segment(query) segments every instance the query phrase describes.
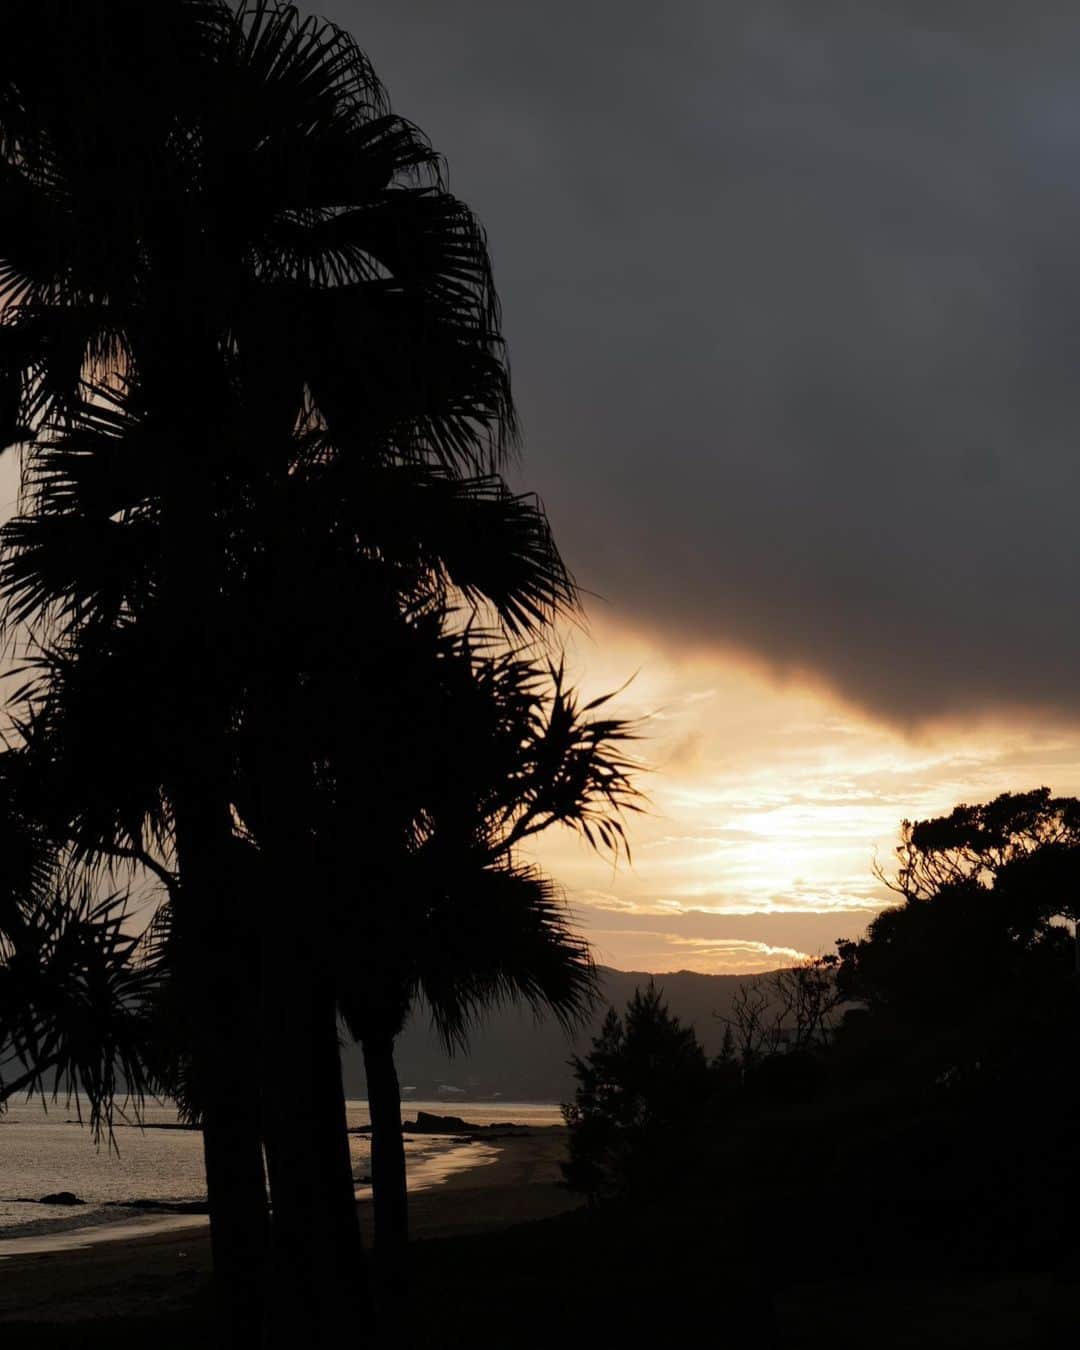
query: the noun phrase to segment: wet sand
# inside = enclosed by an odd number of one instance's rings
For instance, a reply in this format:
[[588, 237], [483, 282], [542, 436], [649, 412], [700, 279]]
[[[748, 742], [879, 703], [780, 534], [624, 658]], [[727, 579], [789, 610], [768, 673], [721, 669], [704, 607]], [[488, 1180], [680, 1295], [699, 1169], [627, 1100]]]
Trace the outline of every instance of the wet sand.
[[[564, 1126], [531, 1127], [529, 1135], [485, 1142], [482, 1147], [496, 1153], [492, 1161], [450, 1174], [443, 1183], [410, 1195], [410, 1224], [413, 1238], [424, 1239], [489, 1231], [515, 1224], [554, 1216], [582, 1204], [581, 1198], [562, 1188], [559, 1162], [565, 1157], [566, 1131]], [[366, 1223], [365, 1236], [369, 1236], [371, 1219], [361, 1205], [361, 1221]]]
[[[162, 1314], [187, 1303], [210, 1271], [209, 1236], [205, 1222], [198, 1226], [181, 1226], [136, 1237], [119, 1237], [77, 1249], [15, 1256], [0, 1260], [0, 1321], [21, 1320], [73, 1321], [89, 1318]], [[414, 1240], [480, 1233], [563, 1213], [581, 1202], [559, 1186], [559, 1162], [565, 1151], [565, 1128], [553, 1126], [531, 1129], [528, 1135], [461, 1145], [461, 1160], [470, 1159], [470, 1165], [447, 1171], [440, 1183], [410, 1194], [410, 1224]], [[358, 1210], [366, 1244], [372, 1236], [372, 1206], [361, 1200]]]

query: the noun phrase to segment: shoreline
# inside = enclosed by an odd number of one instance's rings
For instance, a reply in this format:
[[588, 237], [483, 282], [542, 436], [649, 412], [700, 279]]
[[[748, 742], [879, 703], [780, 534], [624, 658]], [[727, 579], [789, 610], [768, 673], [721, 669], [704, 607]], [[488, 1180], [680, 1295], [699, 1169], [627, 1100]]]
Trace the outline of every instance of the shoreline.
[[[168, 1216], [178, 1221], [168, 1228], [106, 1237], [66, 1249], [6, 1255], [0, 1262], [0, 1321], [78, 1321], [82, 1319], [164, 1312], [187, 1303], [211, 1272], [208, 1223], [193, 1224], [190, 1216]], [[441, 1179], [409, 1191], [410, 1236], [415, 1242], [486, 1232], [555, 1215], [577, 1207], [582, 1201], [560, 1187], [559, 1160], [564, 1156], [565, 1126], [530, 1127], [528, 1134], [447, 1149], [446, 1158], [477, 1146], [490, 1156], [445, 1171]], [[373, 1228], [373, 1206], [363, 1197], [356, 1202], [365, 1248], [370, 1250]]]
[[[29, 1231], [10, 1230], [0, 1234], [0, 1269], [4, 1269], [12, 1259], [25, 1256], [75, 1251], [110, 1242], [152, 1237], [157, 1234], [206, 1227], [209, 1221], [205, 1201], [183, 1203], [183, 1208], [170, 1202], [112, 1201], [96, 1206], [92, 1204], [73, 1206], [69, 1217], [43, 1219], [24, 1225]], [[494, 1145], [501, 1136], [467, 1138], [456, 1134], [431, 1131], [414, 1141], [421, 1146], [407, 1156], [410, 1195], [444, 1183], [452, 1176], [491, 1164], [496, 1159]], [[355, 1187], [358, 1206], [369, 1204], [372, 1197], [370, 1181], [357, 1179]], [[84, 1207], [89, 1211], [85, 1216], [79, 1213]], [[172, 1128], [162, 1125], [149, 1128]]]

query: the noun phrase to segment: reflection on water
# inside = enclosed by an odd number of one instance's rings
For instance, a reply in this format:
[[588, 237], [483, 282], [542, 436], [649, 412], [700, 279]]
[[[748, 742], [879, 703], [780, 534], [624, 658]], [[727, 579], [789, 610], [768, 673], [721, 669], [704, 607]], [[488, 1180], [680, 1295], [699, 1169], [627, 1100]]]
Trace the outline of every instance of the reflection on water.
[[[49, 1104], [47, 1112], [38, 1102], [13, 1104], [0, 1119], [0, 1256], [79, 1245], [102, 1238], [127, 1237], [201, 1222], [191, 1215], [145, 1214], [109, 1205], [138, 1199], [188, 1204], [205, 1199], [201, 1135], [196, 1131], [165, 1127], [178, 1124], [173, 1106], [149, 1105], [142, 1114], [148, 1128], [120, 1123], [115, 1132], [115, 1149], [94, 1145], [90, 1131], [63, 1102]], [[410, 1135], [405, 1131], [410, 1190], [437, 1185], [452, 1172], [494, 1161], [498, 1151], [485, 1142], [461, 1143], [448, 1136]], [[559, 1107], [526, 1103], [408, 1102], [402, 1106], [405, 1120], [414, 1119], [417, 1110], [454, 1115], [470, 1125], [501, 1123], [542, 1126], [561, 1123]], [[350, 1141], [354, 1177], [365, 1178], [370, 1172], [370, 1142], [365, 1135], [352, 1134]], [[347, 1103], [348, 1124], [353, 1130], [370, 1123], [366, 1101]], [[85, 1202], [76, 1207], [27, 1203], [64, 1190]], [[370, 1187], [360, 1182], [357, 1197], [370, 1196]]]

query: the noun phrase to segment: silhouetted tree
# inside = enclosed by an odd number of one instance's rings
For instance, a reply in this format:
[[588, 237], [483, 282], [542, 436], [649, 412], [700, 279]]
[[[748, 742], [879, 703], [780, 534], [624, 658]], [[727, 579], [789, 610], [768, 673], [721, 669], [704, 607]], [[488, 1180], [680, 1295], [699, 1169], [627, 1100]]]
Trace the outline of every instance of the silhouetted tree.
[[839, 941], [838, 990], [846, 1000], [861, 1003], [866, 1011], [851, 1027], [925, 1064], [927, 1073], [962, 1073], [978, 1064], [985, 1074], [1030, 1041], [1045, 1047], [1071, 1032], [1073, 938], [1061, 918], [1075, 916], [1080, 875], [1080, 803], [1039, 790], [1023, 794], [1004, 794], [986, 805], [957, 807], [948, 817], [904, 824], [894, 888], [904, 896], [903, 904], [884, 910], [871, 924], [864, 938]]
[[[336, 1261], [317, 1177], [327, 1141], [265, 1082], [261, 1118], [250, 1047], [278, 1036], [297, 1044], [314, 1082], [338, 1072], [333, 1003], [318, 955], [332, 935], [311, 913], [300, 944], [289, 921], [311, 852], [291, 826], [288, 795], [263, 807], [266, 894], [262, 987], [281, 987], [287, 971], [300, 991], [287, 1020], [246, 980], [252, 911], [236, 861], [237, 719], [269, 724], [268, 708], [290, 713], [344, 626], [361, 633], [371, 615], [360, 584], [339, 593], [337, 624], [313, 623], [312, 586], [332, 584], [325, 558], [378, 559], [426, 569], [526, 630], [572, 594], [536, 505], [508, 492], [493, 470], [515, 430], [484, 237], [469, 212], [444, 190], [438, 158], [414, 127], [392, 116], [368, 63], [339, 29], [260, 2], [238, 11], [209, 0], [87, 6], [48, 0], [8, 6], [0, 68], [0, 299], [0, 360], [6, 440], [37, 439], [28, 461], [28, 514], [7, 529], [9, 623], [32, 623], [47, 652], [34, 712], [71, 731], [75, 720], [56, 701], [78, 685], [83, 709], [113, 712], [111, 758], [130, 752], [146, 795], [122, 793], [123, 810], [77, 809], [87, 848], [91, 825], [108, 816], [101, 852], [144, 852], [146, 829], [166, 839], [176, 877], [177, 978], [195, 1015], [191, 1029], [201, 1088], [216, 1270], [224, 1277], [234, 1340], [250, 1340], [260, 1316], [266, 1202], [260, 1133], [272, 1133], [281, 1186], [274, 1203], [275, 1233], [298, 1258], [270, 1286], [317, 1310], [304, 1333], [314, 1342], [330, 1340], [356, 1300]], [[279, 757], [264, 781], [283, 794], [297, 761]], [[295, 530], [297, 505], [313, 528]]]
[[[956, 806], [948, 815], [914, 822], [903, 820], [895, 875], [890, 877], [877, 868], [878, 877], [905, 898], [928, 898], [949, 885], [971, 880], [991, 886], [1002, 872], [1036, 856], [1041, 863], [1058, 858], [1070, 866], [1074, 852], [1080, 845], [1080, 802], [1076, 798], [1052, 796], [1049, 788], [1043, 787], [1024, 793], [1003, 793], [988, 803]], [[1078, 904], [1073, 895], [1047, 887], [1045, 902], [1058, 905], [1057, 913], [1071, 914]]]
[[700, 1116], [712, 1090], [706, 1057], [692, 1030], [670, 1014], [652, 980], [646, 990], [637, 990], [622, 1018], [611, 1008], [588, 1056], [572, 1060], [578, 1083], [574, 1102], [562, 1108], [570, 1133], [570, 1160], [564, 1167], [567, 1183], [595, 1200], [637, 1195], [657, 1186], [677, 1168], [681, 1135]]
[[842, 999], [835, 980], [840, 958], [833, 956], [806, 957], [795, 965], [757, 976], [740, 985], [732, 1001], [730, 1016], [723, 1016], [728, 1060], [738, 1066], [740, 1079], [744, 1087], [772, 1095], [803, 1095], [813, 1083], [815, 1060], [831, 1041], [837, 1019], [835, 1011]]
[[421, 883], [394, 917], [406, 919], [391, 938], [385, 931], [369, 945], [367, 960], [384, 954], [384, 977], [365, 978], [342, 996], [343, 1013], [350, 1032], [362, 1042], [372, 1129], [372, 1177], [375, 1211], [375, 1237], [383, 1274], [400, 1279], [408, 1230], [405, 1157], [402, 1136], [399, 1084], [394, 1062], [394, 1042], [416, 1001], [427, 1007], [439, 1036], [450, 1051], [466, 1049], [470, 1031], [490, 1009], [515, 1000], [526, 1004], [539, 1016], [549, 1012], [569, 1027], [586, 1013], [596, 986], [588, 945], [570, 929], [564, 906], [553, 886], [536, 869], [506, 864], [479, 867], [471, 877], [442, 877], [436, 886]]
[[836, 973], [840, 958], [832, 955], [805, 958], [793, 966], [780, 969], [769, 976], [768, 981], [776, 1000], [778, 1024], [787, 1032], [786, 1043], [789, 1050], [799, 1052], [822, 1048], [828, 1044], [834, 1029], [834, 1013], [840, 1002], [840, 996], [836, 986]]
[[743, 1072], [747, 1072], [763, 1058], [775, 1054], [780, 1046], [781, 1029], [773, 996], [765, 981], [759, 977], [740, 984], [733, 998], [730, 1017], [723, 1019], [726, 1023], [726, 1034], [731, 1032], [734, 1054]]
[[718, 1104], [729, 1104], [739, 1096], [742, 1086], [742, 1069], [736, 1052], [734, 1033], [730, 1023], [725, 1029], [720, 1051], [711, 1062], [710, 1071], [713, 1082], [713, 1092]]
[[[492, 653], [490, 643], [460, 632], [440, 635], [435, 664], [438, 684], [423, 713], [421, 743], [410, 757], [388, 751], [382, 796], [408, 803], [411, 827], [398, 864], [384, 873], [385, 896], [342, 894], [343, 922], [355, 928], [357, 963], [341, 969], [339, 998], [347, 1025], [363, 1043], [372, 1116], [377, 1240], [389, 1254], [406, 1236], [405, 1166], [393, 1045], [417, 996], [424, 1000], [447, 1046], [463, 1049], [471, 1026], [491, 1007], [516, 998], [569, 1024], [587, 1009], [595, 982], [587, 945], [572, 933], [556, 891], [543, 875], [514, 856], [522, 841], [556, 824], [578, 830], [592, 843], [616, 854], [625, 844], [621, 813], [639, 808], [622, 744], [636, 735], [632, 723], [602, 715], [606, 696], [583, 705], [559, 666], [548, 666], [515, 649]], [[327, 849], [330, 876], [348, 877], [347, 859]], [[406, 774], [406, 784], [394, 786], [390, 764]]]

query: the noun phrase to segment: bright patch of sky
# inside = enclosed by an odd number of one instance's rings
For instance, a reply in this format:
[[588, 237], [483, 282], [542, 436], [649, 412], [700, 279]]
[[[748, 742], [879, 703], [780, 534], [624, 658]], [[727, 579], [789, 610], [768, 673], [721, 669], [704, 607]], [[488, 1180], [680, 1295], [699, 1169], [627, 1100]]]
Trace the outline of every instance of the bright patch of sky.
[[644, 719], [638, 756], [651, 767], [639, 780], [650, 799], [643, 814], [628, 821], [632, 858], [614, 867], [564, 831], [539, 843], [535, 855], [564, 886], [572, 909], [603, 963], [626, 969], [726, 972], [770, 969], [806, 954], [830, 951], [836, 938], [857, 935], [891, 895], [874, 873], [875, 861], [889, 871], [902, 819], [941, 814], [955, 804], [1046, 784], [1059, 793], [1080, 793], [1080, 729], [1024, 714], [961, 725], [940, 725], [905, 734], [843, 706], [830, 692], [795, 675], [753, 667], [735, 654], [700, 652], [679, 658], [666, 643], [601, 620], [568, 638], [570, 668], [590, 696], [633, 680], [612, 704], [623, 714]]

